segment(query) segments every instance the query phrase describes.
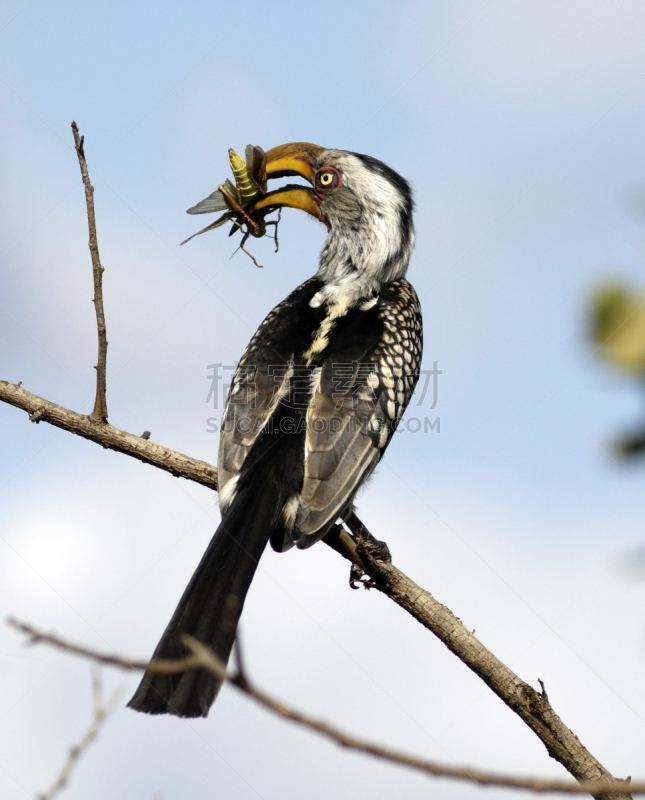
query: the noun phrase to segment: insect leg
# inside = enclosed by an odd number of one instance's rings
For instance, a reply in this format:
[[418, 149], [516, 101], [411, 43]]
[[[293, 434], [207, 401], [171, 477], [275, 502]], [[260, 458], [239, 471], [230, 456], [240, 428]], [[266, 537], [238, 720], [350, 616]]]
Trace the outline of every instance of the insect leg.
[[255, 258], [244, 246], [246, 242], [251, 234], [251, 231], [246, 231], [243, 237], [239, 247], [247, 256], [251, 258], [256, 267], [263, 268], [263, 265], [260, 265]]
[[226, 190], [221, 184], [218, 188], [221, 193], [244, 218], [247, 225], [256, 233], [259, 228], [258, 223], [253, 220]]
[[278, 210], [278, 218], [274, 221], [266, 222], [265, 225], [267, 227], [271, 225], [275, 227], [274, 234], [273, 238], [275, 243], [275, 253], [279, 252], [278, 230], [278, 226], [281, 220], [281, 207]]

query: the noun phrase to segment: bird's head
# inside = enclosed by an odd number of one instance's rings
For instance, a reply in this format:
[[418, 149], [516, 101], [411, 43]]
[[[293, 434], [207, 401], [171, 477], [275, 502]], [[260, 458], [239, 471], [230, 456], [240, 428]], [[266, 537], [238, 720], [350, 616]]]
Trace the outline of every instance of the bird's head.
[[252, 211], [286, 206], [302, 209], [326, 224], [329, 234], [321, 254], [318, 276], [330, 285], [351, 285], [360, 296], [377, 292], [380, 286], [405, 275], [414, 243], [414, 233], [412, 220], [413, 204], [410, 187], [404, 179], [383, 163], [371, 157], [345, 151], [327, 149], [307, 143], [292, 143], [267, 151], [267, 179], [298, 175], [306, 179], [312, 186], [289, 185], [264, 195], [252, 206]]

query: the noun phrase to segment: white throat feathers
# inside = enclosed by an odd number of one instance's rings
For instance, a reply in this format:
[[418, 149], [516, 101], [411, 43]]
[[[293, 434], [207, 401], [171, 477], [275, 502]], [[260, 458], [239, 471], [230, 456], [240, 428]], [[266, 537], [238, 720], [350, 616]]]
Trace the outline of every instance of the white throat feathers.
[[377, 295], [382, 285], [405, 275], [414, 245], [414, 231], [412, 221], [413, 202], [409, 186], [400, 176], [380, 161], [367, 156], [335, 150], [326, 150], [317, 159], [319, 166], [328, 165], [335, 167], [342, 175], [342, 184], [322, 199], [321, 209], [331, 228], [320, 255], [320, 265], [316, 277], [325, 282], [322, 300], [348, 307], [362, 299]]

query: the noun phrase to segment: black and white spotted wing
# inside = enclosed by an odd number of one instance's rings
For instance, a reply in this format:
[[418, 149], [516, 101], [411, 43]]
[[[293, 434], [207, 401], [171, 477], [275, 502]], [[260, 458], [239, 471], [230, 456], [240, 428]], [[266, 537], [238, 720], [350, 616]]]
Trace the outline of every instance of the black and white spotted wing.
[[[404, 278], [385, 286], [372, 308], [369, 300], [338, 322], [316, 379], [307, 415], [304, 478], [295, 533], [300, 547], [311, 545], [320, 538], [352, 499], [360, 486], [376, 467], [413, 393], [417, 382], [422, 352], [422, 329], [420, 305], [414, 289]], [[374, 340], [370, 343], [363, 341], [367, 315], [371, 315]]]
[[290, 466], [299, 476], [299, 491], [285, 502], [282, 517], [284, 528], [271, 539], [275, 548], [284, 549], [294, 543], [305, 548], [321, 538], [351, 501], [360, 486], [376, 467], [411, 397], [417, 381], [422, 351], [421, 309], [414, 289], [404, 278], [385, 285], [378, 297], [365, 299], [347, 308], [328, 302], [317, 303], [317, 294], [324, 284], [315, 279], [307, 281], [269, 314], [250, 342], [236, 372], [224, 417], [219, 458], [220, 502], [225, 507], [233, 496], [238, 476], [253, 462], [252, 454], [260, 450], [262, 436], [273, 435], [271, 457], [278, 463], [289, 436], [288, 458], [299, 461]]
[[230, 481], [238, 476], [254, 443], [288, 390], [295, 357], [309, 346], [313, 330], [318, 327], [324, 316], [324, 310], [311, 308], [308, 303], [321, 286], [321, 282], [313, 278], [301, 285], [268, 314], [248, 344], [235, 372], [223, 418], [219, 449], [218, 476], [221, 506], [227, 506], [235, 486], [227, 488]]

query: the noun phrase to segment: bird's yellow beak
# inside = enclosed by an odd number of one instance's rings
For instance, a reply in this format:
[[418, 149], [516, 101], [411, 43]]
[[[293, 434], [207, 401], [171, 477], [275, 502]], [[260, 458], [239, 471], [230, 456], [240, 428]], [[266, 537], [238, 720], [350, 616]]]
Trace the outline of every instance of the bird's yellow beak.
[[[313, 184], [316, 158], [325, 149], [316, 145], [305, 143], [292, 143], [276, 147], [267, 152], [266, 175], [267, 179], [291, 176], [301, 176]], [[262, 196], [246, 210], [249, 214], [262, 209], [285, 207], [290, 207], [302, 210], [323, 222], [320, 206], [313, 192], [308, 188], [297, 185], [288, 185]]]
[[299, 142], [284, 145], [273, 148], [266, 153], [267, 160], [266, 173], [268, 178], [274, 178], [297, 175], [304, 177], [313, 185], [314, 173], [314, 165], [317, 158], [324, 148], [308, 143]]

